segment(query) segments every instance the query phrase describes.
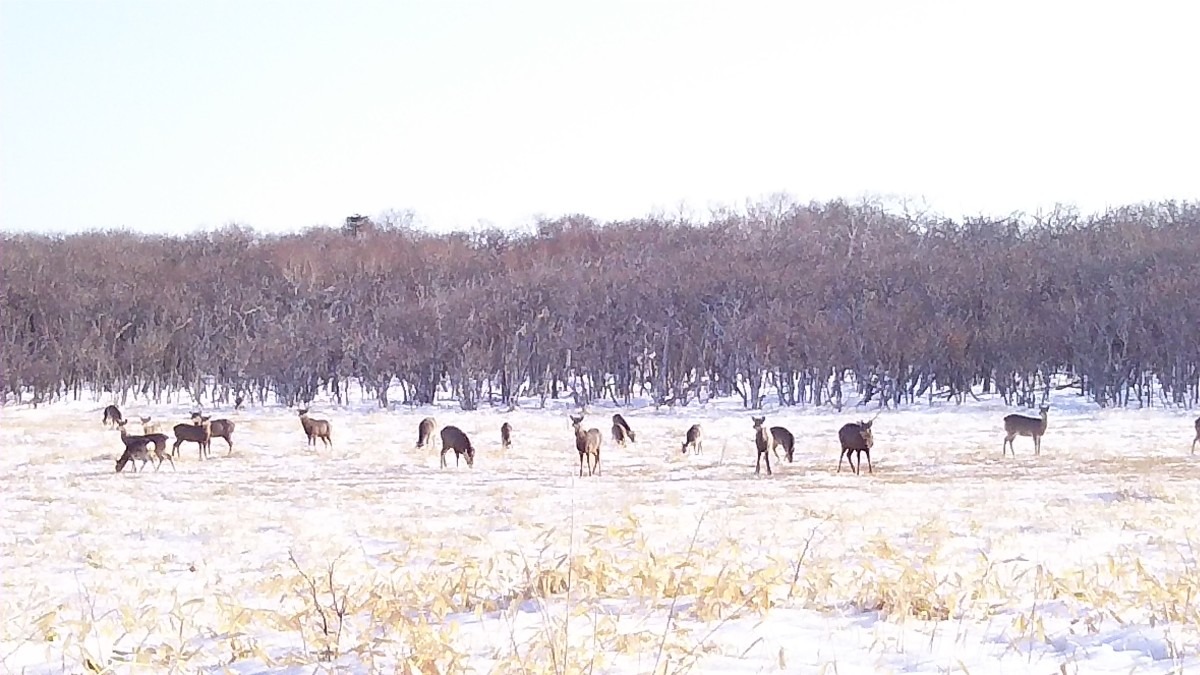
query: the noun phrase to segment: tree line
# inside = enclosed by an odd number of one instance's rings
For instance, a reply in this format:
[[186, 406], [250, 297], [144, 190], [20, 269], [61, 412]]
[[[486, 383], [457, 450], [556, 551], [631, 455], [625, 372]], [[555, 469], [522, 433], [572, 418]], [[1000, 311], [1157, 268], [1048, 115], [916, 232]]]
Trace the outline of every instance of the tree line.
[[[1200, 390], [1200, 202], [1138, 204], [1087, 216], [1062, 207], [1047, 215], [951, 219], [841, 200], [804, 204], [777, 197], [703, 219], [662, 216], [602, 223], [581, 214], [541, 220], [524, 232], [489, 228], [435, 235], [399, 219], [348, 218], [345, 226], [274, 235], [237, 225], [178, 237], [95, 230], [71, 235], [4, 234], [0, 267], [0, 383], [8, 400], [43, 401], [100, 390], [157, 397], [170, 390], [189, 389], [199, 401], [262, 400], [272, 393], [288, 404], [304, 403], [324, 392], [341, 401], [354, 380], [382, 405], [430, 403], [440, 390], [451, 393], [464, 409], [511, 404], [519, 397], [573, 397], [579, 403], [647, 396], [662, 404], [682, 405], [716, 396], [739, 396], [747, 408], [761, 407], [767, 390], [783, 405], [841, 405], [848, 386], [873, 403], [892, 405], [935, 396], [962, 401], [981, 388], [1015, 405], [1031, 405], [1055, 386], [1067, 386], [1103, 405], [1196, 405]], [[404, 400], [388, 400], [393, 384]]]

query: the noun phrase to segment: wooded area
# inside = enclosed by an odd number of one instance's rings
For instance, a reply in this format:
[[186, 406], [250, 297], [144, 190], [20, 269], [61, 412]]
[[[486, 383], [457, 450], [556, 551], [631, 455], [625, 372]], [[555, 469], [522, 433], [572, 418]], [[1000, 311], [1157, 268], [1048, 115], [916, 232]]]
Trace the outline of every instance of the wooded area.
[[1044, 217], [948, 220], [841, 201], [802, 204], [776, 200], [714, 215], [701, 224], [667, 216], [600, 224], [582, 215], [542, 221], [526, 233], [491, 230], [440, 235], [397, 224], [347, 219], [347, 226], [273, 236], [237, 226], [180, 237], [101, 231], [69, 235], [5, 234], [2, 239], [0, 378], [9, 400], [45, 401], [94, 389], [155, 394], [185, 387], [202, 401], [260, 400], [272, 391], [288, 404], [304, 403], [323, 390], [340, 399], [353, 377], [386, 407], [389, 384], [400, 383], [406, 403], [429, 403], [441, 387], [451, 391], [465, 409], [511, 403], [517, 397], [575, 396], [578, 402], [646, 396], [680, 406], [716, 395], [740, 395], [747, 407], [760, 407], [765, 383], [776, 384], [783, 405], [841, 405], [844, 385], [858, 387], [875, 402], [898, 403], [930, 396], [964, 399], [974, 386], [998, 392], [1014, 405], [1028, 405], [1047, 393], [1053, 376], [1069, 376], [1079, 392], [1104, 405], [1196, 405], [1200, 392], [1200, 204], [1170, 202], [1126, 207], [1087, 217], [1062, 209]]

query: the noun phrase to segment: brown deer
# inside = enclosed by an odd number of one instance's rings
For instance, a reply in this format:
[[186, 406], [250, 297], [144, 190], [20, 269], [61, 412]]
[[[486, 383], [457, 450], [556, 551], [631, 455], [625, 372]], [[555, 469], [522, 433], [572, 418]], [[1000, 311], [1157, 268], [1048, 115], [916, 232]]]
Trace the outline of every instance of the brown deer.
[[418, 429], [418, 438], [416, 447], [419, 449], [424, 447], [431, 442], [436, 426], [436, 420], [432, 417], [426, 417], [420, 421]]
[[1200, 418], [1197, 418], [1195, 421], [1196, 436], [1193, 442], [1191, 454], [1195, 455], [1196, 447], [1197, 443], [1200, 443]]
[[629, 442], [636, 442], [635, 434], [621, 414], [614, 414], [612, 418], [612, 435], [614, 442], [623, 447]]
[[331, 425], [329, 421], [309, 417], [309, 409], [300, 409], [298, 412], [303, 429], [307, 437], [308, 445], [315, 446], [317, 438], [320, 438], [326, 448], [332, 448], [331, 431]]
[[160, 423], [151, 421], [153, 417], [149, 416], [139, 416], [140, 423], [142, 424], [143, 435], [147, 435], [161, 432], [161, 427]]
[[[236, 426], [234, 422], [228, 419], [223, 418], [210, 421], [210, 444], [212, 438], [223, 438], [227, 443], [228, 447], [227, 456], [231, 455], [233, 446], [232, 436]], [[200, 413], [194, 411], [192, 419], [192, 425], [199, 425], [201, 420]]]
[[1041, 418], [1036, 418], [1015, 414], [1011, 414], [1004, 417], [1005, 438], [1002, 447], [1002, 456], [1011, 450], [1015, 458], [1015, 451], [1013, 447], [1013, 441], [1016, 436], [1032, 437], [1034, 443], [1035, 455], [1040, 455], [1041, 438], [1047, 430], [1049, 406], [1044, 405], [1040, 407]]
[[768, 475], [772, 475], [772, 470], [770, 464], [770, 452], [772, 448], [772, 436], [769, 430], [763, 426], [765, 422], [765, 417], [752, 417], [753, 427], [755, 431], [755, 443], [757, 451], [755, 475], [760, 474], [760, 464], [765, 458], [767, 473]]
[[512, 432], [512, 426], [507, 422], [503, 422], [500, 428], [502, 449], [507, 450], [511, 448], [512, 442], [511, 434]]
[[779, 457], [778, 450], [782, 446], [786, 458], [789, 463], [793, 463], [794, 453], [794, 436], [787, 428], [780, 426], [774, 426], [769, 429], [771, 436], [771, 449], [778, 461]]
[[102, 423], [106, 426], [111, 427], [115, 426], [119, 421], [125, 419], [117, 406], [113, 405], [109, 405], [104, 409], [103, 414]]
[[702, 428], [700, 424], [693, 424], [686, 432], [685, 440], [681, 445], [681, 454], [688, 454], [689, 445], [693, 450], [694, 454], [698, 455], [702, 453]]
[[465, 456], [468, 468], [473, 468], [473, 463], [475, 451], [467, 435], [459, 428], [451, 425], [442, 428], [440, 434], [442, 447], [440, 455], [442, 468], [447, 468], [446, 454], [450, 450], [454, 450], [456, 459], [456, 467], [459, 466], [459, 457]]
[[135, 436], [129, 435], [126, 428], [127, 420], [119, 420], [118, 425], [122, 441], [126, 444], [127, 453], [131, 456], [122, 455], [126, 462], [118, 461], [117, 473], [121, 471], [125, 463], [140, 453], [136, 448], [131, 454], [128, 449], [132, 445], [140, 444], [144, 446], [152, 444], [154, 457], [157, 459], [156, 472], [164, 460], [171, 460], [173, 471], [175, 467], [172, 457], [166, 451], [168, 436], [160, 433], [152, 433]]
[[204, 460], [209, 454], [211, 436], [210, 417], [199, 417], [199, 424], [178, 424], [173, 427], [173, 433], [176, 439], [172, 447], [172, 455], [176, 457], [183, 442], [194, 442], [198, 444], [199, 459]]
[[594, 427], [585, 432], [582, 427], [584, 417], [572, 415], [570, 417], [575, 436], [575, 442], [580, 461], [580, 471], [579, 476], [583, 477], [583, 470], [586, 461], [589, 476], [600, 474], [600, 454], [602, 437], [600, 431]]
[[[870, 457], [870, 451], [873, 446], [873, 433], [871, 428], [874, 420], [848, 423], [841, 427], [838, 434], [841, 447], [841, 452], [839, 459], [838, 472], [840, 472], [843, 459], [846, 459], [855, 474], [860, 474], [862, 457], [865, 452], [868, 463], [869, 473], [873, 473], [873, 468]], [[858, 466], [856, 467], [852, 453], [858, 453]]]
[[[135, 437], [130, 437], [131, 440], [125, 442], [125, 449], [122, 455], [116, 460], [115, 469], [119, 474], [127, 464], [132, 464], [135, 473], [139, 470], [135, 460], [141, 460], [143, 470], [147, 463], [151, 460], [148, 448], [149, 440], [144, 437]], [[161, 461], [156, 466], [156, 471], [161, 463]]]

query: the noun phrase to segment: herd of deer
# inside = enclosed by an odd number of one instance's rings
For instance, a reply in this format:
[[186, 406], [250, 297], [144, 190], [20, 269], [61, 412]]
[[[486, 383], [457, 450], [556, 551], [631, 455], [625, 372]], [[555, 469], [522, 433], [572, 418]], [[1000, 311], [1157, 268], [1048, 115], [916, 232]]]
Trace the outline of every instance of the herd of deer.
[[[173, 464], [182, 442], [198, 443], [201, 460], [210, 456], [211, 438], [223, 438], [228, 445], [228, 454], [232, 454], [234, 423], [227, 419], [214, 420], [193, 411], [190, 423], [174, 425], [175, 441], [169, 454], [166, 450], [167, 437], [150, 417], [140, 417], [143, 434], [128, 435], [125, 418], [116, 406], [110, 405], [104, 410], [103, 423], [118, 426], [125, 449], [116, 462], [116, 471], [120, 472], [130, 462], [141, 460], [143, 467], [154, 458], [156, 471], [165, 460]], [[772, 475], [771, 454], [780, 462], [780, 448], [790, 464], [794, 458], [794, 436], [787, 428], [780, 426], [765, 427], [765, 417], [752, 417], [756, 451], [755, 475], [765, 462], [767, 475]], [[863, 455], [867, 458], [869, 473], [873, 473], [870, 455], [873, 444], [872, 420], [844, 424], [837, 432], [841, 448], [837, 472], [846, 460], [854, 474], [860, 474]], [[1012, 413], [1003, 418], [1005, 433], [1001, 456], [1011, 451], [1015, 457], [1013, 442], [1017, 436], [1031, 437], [1035, 455], [1040, 455], [1041, 439], [1047, 430], [1049, 406], [1041, 406], [1039, 418]], [[597, 428], [583, 429], [583, 415], [570, 415], [579, 462], [579, 476], [600, 474], [601, 431]], [[440, 467], [447, 468], [446, 454], [451, 450], [455, 452], [456, 467], [464, 456], [468, 468], [473, 467], [475, 450], [467, 434], [457, 426], [449, 425], [441, 429]], [[319, 438], [328, 449], [332, 446], [330, 421], [310, 417], [307, 409], [301, 409], [298, 416], [311, 447]], [[611, 436], [620, 447], [636, 440], [635, 433], [621, 414], [613, 414]], [[702, 454], [702, 426], [694, 423], [687, 431], [681, 446], [681, 454]], [[434, 417], [425, 417], [418, 425], [417, 449], [430, 445], [437, 425]], [[510, 449], [512, 442], [512, 426], [505, 421], [500, 428], [502, 449]], [[1196, 418], [1191, 453], [1195, 454], [1200, 438], [1200, 418]]]
[[131, 463], [135, 471], [140, 470], [135, 461], [140, 460], [142, 469], [151, 461], [156, 460], [155, 469], [159, 468], [164, 461], [169, 461], [174, 466], [173, 457], [178, 456], [180, 446], [185, 442], [195, 442], [199, 447], [200, 460], [211, 457], [210, 446], [211, 438], [223, 438], [228, 445], [228, 454], [232, 454], [235, 423], [227, 419], [212, 420], [210, 416], [203, 416], [198, 412], [193, 412], [190, 423], [176, 424], [172, 429], [175, 441], [168, 454], [166, 447], [168, 436], [161, 432], [161, 426], [150, 417], [140, 417], [142, 435], [132, 435], [128, 433], [126, 420], [116, 405], [109, 405], [104, 410], [103, 423], [109, 426], [116, 426], [120, 431], [124, 451], [116, 462], [116, 471], [121, 472], [126, 465]]

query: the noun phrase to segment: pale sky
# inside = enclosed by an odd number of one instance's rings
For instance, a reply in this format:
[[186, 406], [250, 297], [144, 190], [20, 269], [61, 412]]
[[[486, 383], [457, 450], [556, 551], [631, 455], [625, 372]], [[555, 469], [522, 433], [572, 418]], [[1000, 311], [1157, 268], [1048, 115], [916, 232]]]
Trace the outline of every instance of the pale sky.
[[604, 220], [686, 211], [704, 219], [713, 205], [735, 205], [783, 191], [801, 201], [874, 196], [909, 200], [950, 216], [1038, 211], [1061, 201], [1087, 212], [1154, 199], [1200, 199], [1200, 4], [1188, 2], [898, 2], [436, 1], [405, 2], [0, 0], [0, 229], [66, 231], [115, 228], [180, 234], [236, 222], [270, 233], [341, 222], [347, 214], [409, 209], [432, 231], [528, 225], [535, 217], [582, 213]]

